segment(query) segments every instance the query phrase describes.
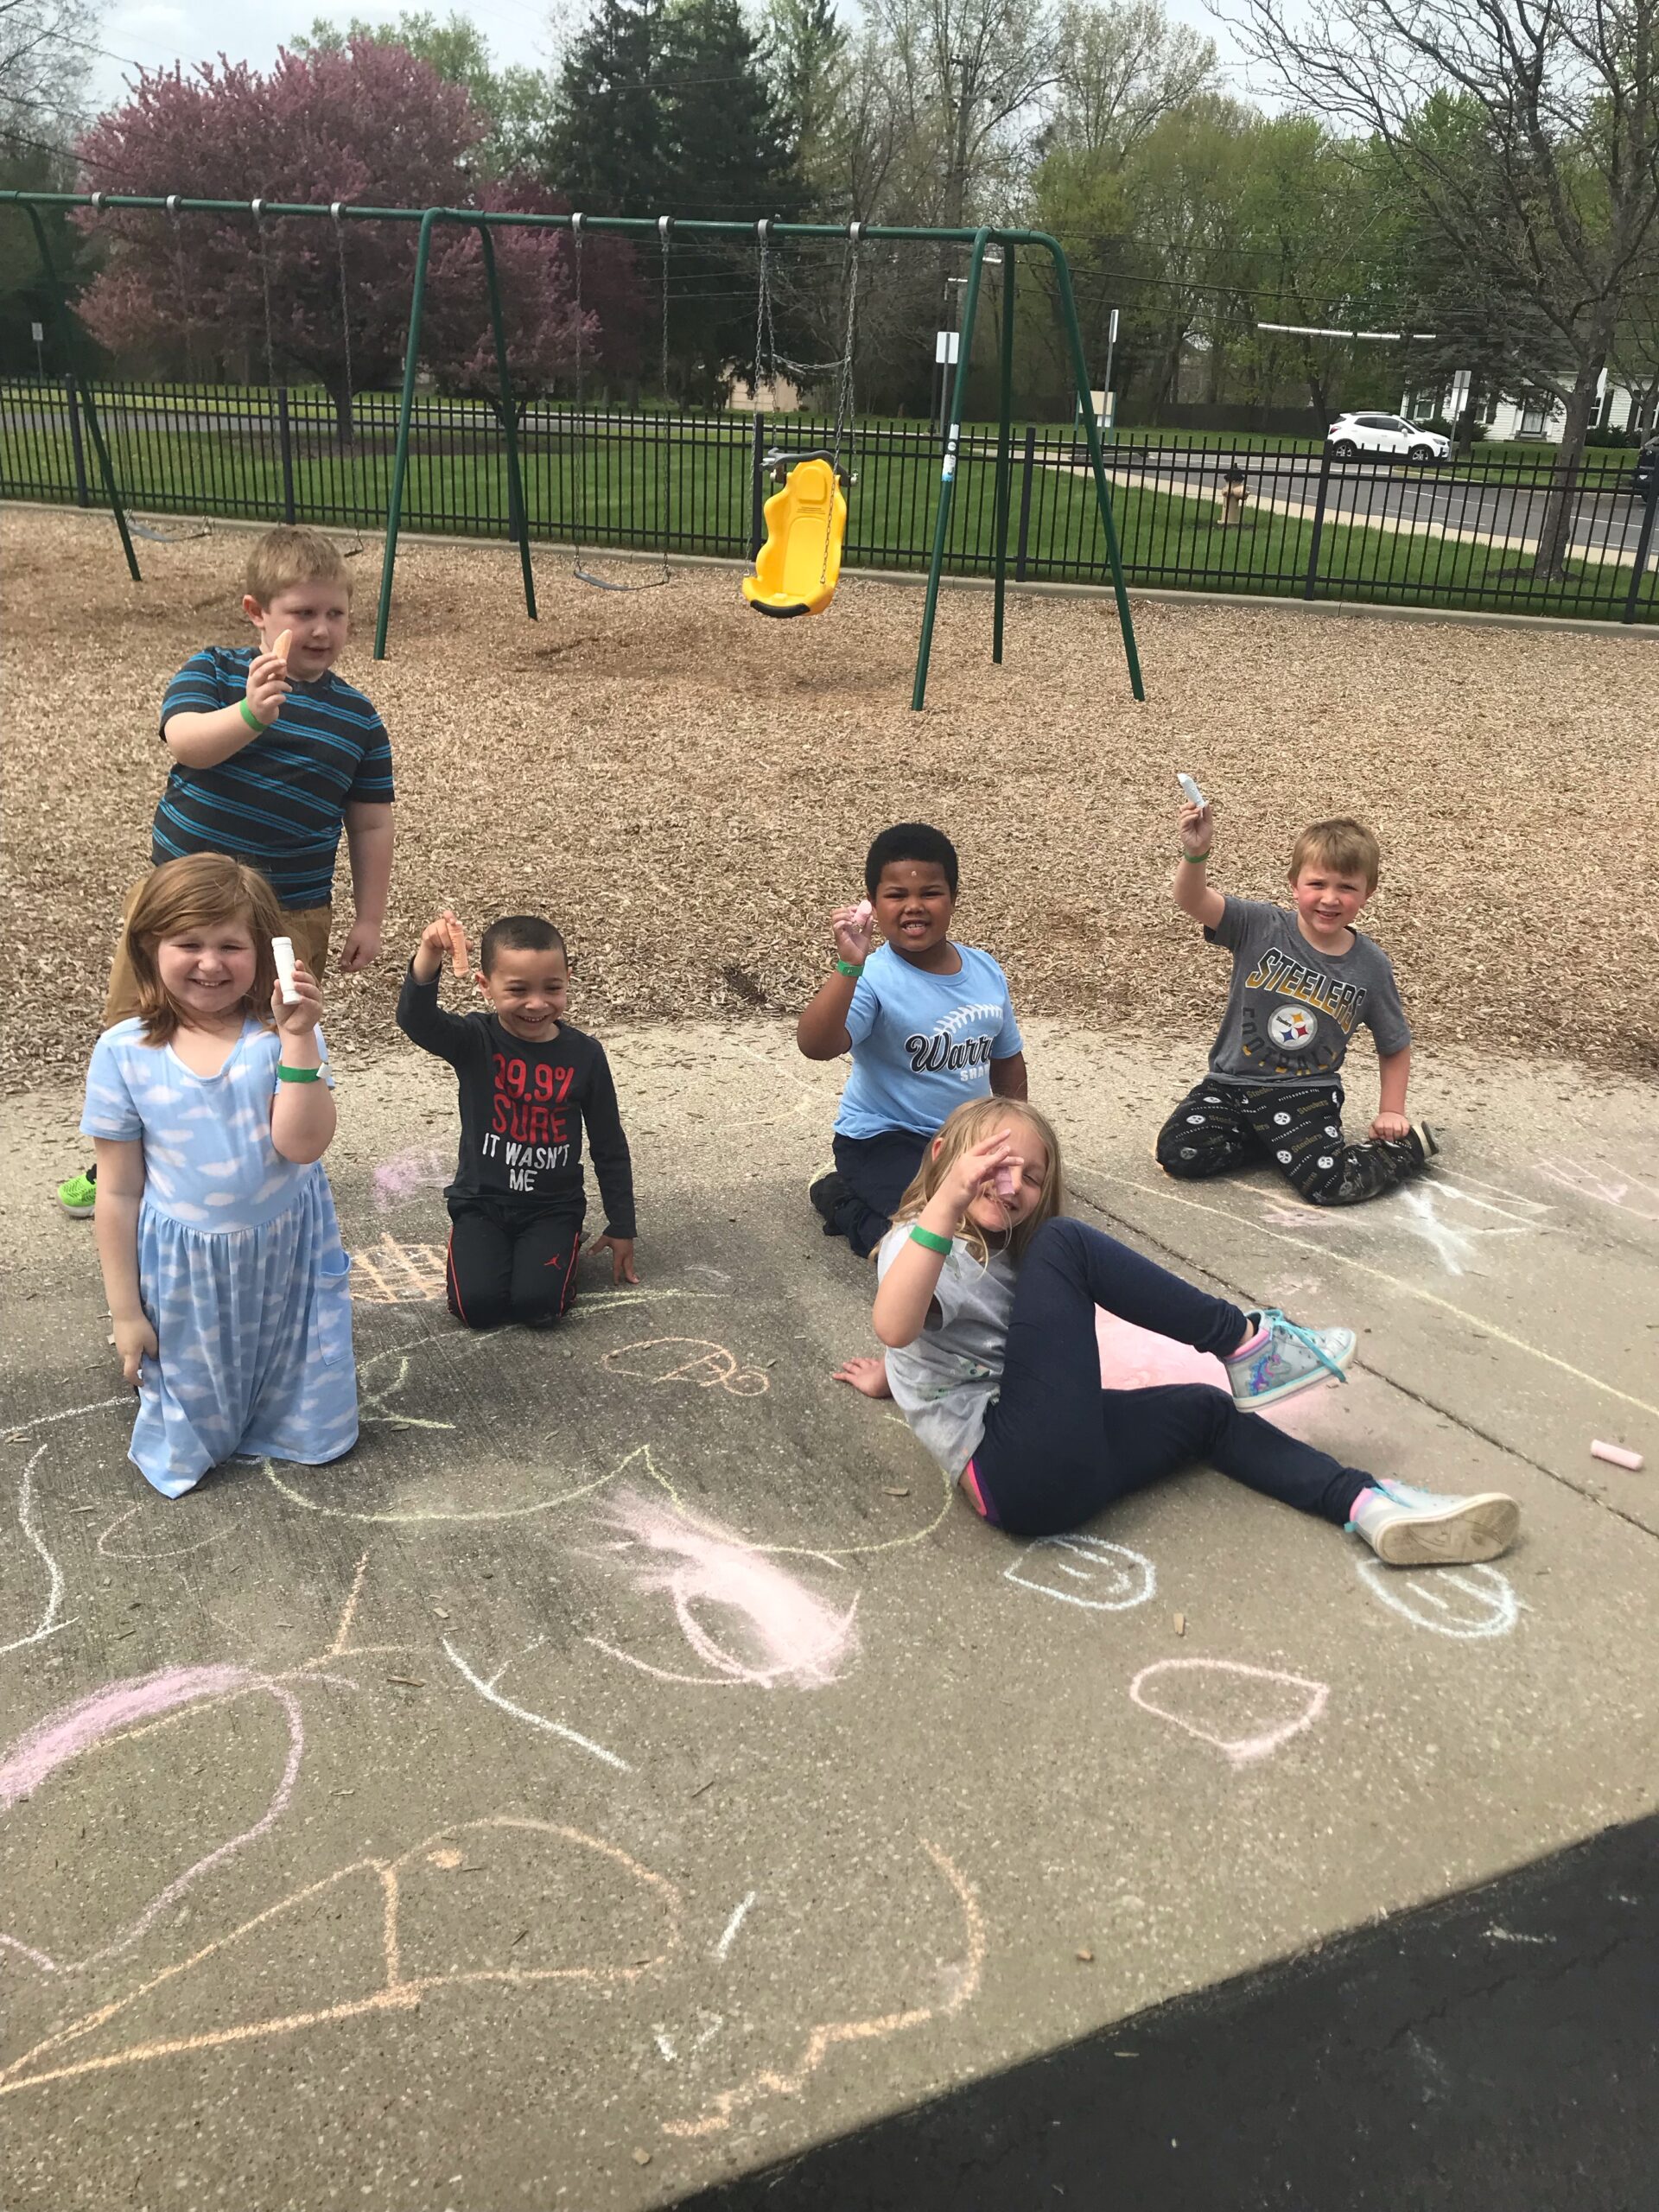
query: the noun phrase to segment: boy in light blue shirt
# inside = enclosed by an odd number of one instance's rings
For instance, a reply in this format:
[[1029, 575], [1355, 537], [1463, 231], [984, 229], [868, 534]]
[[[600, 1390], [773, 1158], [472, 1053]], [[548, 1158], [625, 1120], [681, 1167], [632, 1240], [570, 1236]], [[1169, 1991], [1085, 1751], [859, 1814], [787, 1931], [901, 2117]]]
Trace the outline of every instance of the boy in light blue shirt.
[[952, 943], [948, 933], [958, 893], [958, 857], [950, 840], [930, 825], [911, 823], [885, 830], [871, 845], [865, 866], [866, 900], [832, 913], [836, 967], [798, 1018], [797, 1043], [806, 1058], [824, 1061], [850, 1051], [854, 1060], [834, 1125], [835, 1168], [816, 1179], [808, 1193], [829, 1235], [842, 1236], [860, 1257], [873, 1252], [890, 1226], [892, 1212], [919, 1167], [926, 1145], [956, 1106], [990, 1094], [1024, 1100], [1028, 1091], [1022, 1043], [1003, 970], [987, 953]]

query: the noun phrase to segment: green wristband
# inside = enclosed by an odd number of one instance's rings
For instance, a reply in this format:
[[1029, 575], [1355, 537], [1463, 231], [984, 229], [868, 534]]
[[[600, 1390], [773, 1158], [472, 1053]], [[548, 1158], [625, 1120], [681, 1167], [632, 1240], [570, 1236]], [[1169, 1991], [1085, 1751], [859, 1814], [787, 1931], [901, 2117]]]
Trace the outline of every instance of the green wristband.
[[252, 710], [245, 696], [238, 704], [242, 717], [251, 731], [257, 734], [264, 734], [267, 727]]
[[314, 1083], [321, 1079], [322, 1071], [321, 1067], [307, 1069], [291, 1067], [279, 1063], [276, 1071], [278, 1081], [295, 1083]]
[[851, 963], [838, 957], [836, 963], [836, 969], [841, 973], [856, 979], [863, 976], [864, 969], [862, 963]]
[[1206, 848], [1204, 852], [1197, 854], [1191, 853], [1183, 849], [1180, 856], [1182, 861], [1193, 864], [1201, 864], [1207, 861], [1211, 849]]
[[908, 1240], [943, 1256], [948, 1256], [953, 1249], [953, 1239], [940, 1236], [915, 1224], [910, 1230]]

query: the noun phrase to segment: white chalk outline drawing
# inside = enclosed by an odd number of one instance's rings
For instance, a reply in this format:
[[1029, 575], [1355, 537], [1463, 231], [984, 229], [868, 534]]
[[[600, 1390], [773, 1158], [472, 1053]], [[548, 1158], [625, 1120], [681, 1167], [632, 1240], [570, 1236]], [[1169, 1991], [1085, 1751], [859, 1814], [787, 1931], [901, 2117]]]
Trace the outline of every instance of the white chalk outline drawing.
[[[1521, 1602], [1507, 1578], [1492, 1565], [1478, 1563], [1459, 1568], [1439, 1567], [1422, 1570], [1421, 1578], [1389, 1567], [1378, 1559], [1365, 1559], [1355, 1562], [1359, 1575], [1378, 1600], [1414, 1624], [1458, 1640], [1481, 1640], [1510, 1635], [1516, 1626], [1522, 1609]], [[1484, 1603], [1491, 1609], [1485, 1621], [1473, 1621], [1457, 1616], [1439, 1592], [1449, 1586]], [[1421, 1605], [1436, 1608], [1446, 1617], [1438, 1620], [1416, 1608]]]
[[[1395, 1193], [1398, 1205], [1380, 1214], [1344, 1208], [1338, 1212], [1288, 1206], [1281, 1198], [1263, 1197], [1261, 1222], [1281, 1228], [1377, 1231], [1392, 1226], [1421, 1236], [1449, 1274], [1484, 1272], [1475, 1265], [1481, 1240], [1551, 1231], [1543, 1217], [1554, 1211], [1549, 1205], [1466, 1174], [1455, 1181], [1438, 1173], [1433, 1179], [1410, 1183]], [[1493, 1219], [1463, 1221], [1446, 1217], [1448, 1201]]]
[[957, 2013], [975, 1999], [980, 1988], [988, 1946], [987, 1933], [976, 1889], [941, 1848], [925, 1838], [917, 1840], [954, 1894], [962, 1916], [965, 1955], [951, 1970], [952, 1986], [942, 2004], [923, 2007], [901, 2006], [880, 2015], [865, 2018], [817, 2023], [809, 2031], [798, 2063], [787, 2072], [766, 2066], [732, 2088], [718, 2093], [696, 2119], [662, 2122], [662, 2133], [676, 2139], [702, 2139], [729, 2130], [734, 2116], [768, 2097], [797, 2095], [836, 2047], [850, 2043], [882, 2041]]
[[452, 1664], [482, 1698], [506, 1713], [537, 1729], [561, 1738], [620, 1771], [632, 1772], [630, 1764], [615, 1753], [568, 1726], [521, 1706], [502, 1695], [496, 1688], [507, 1668], [535, 1649], [543, 1639], [538, 1639], [505, 1662], [487, 1681], [479, 1675], [447, 1637], [442, 1640], [442, 1648]]
[[[391, 1859], [365, 1856], [287, 1895], [188, 1957], [162, 1967], [126, 1994], [97, 2007], [46, 2037], [0, 2071], [0, 2096], [87, 2074], [266, 2038], [379, 2012], [416, 2011], [429, 1994], [444, 1988], [495, 1984], [518, 1989], [556, 1981], [601, 1986], [626, 1986], [665, 1966], [680, 1947], [682, 1892], [668, 1877], [651, 1871], [619, 1847], [561, 1823], [498, 1813], [439, 1829]], [[505, 1829], [550, 1836], [612, 1860], [664, 1905], [665, 1925], [662, 1950], [650, 1959], [557, 1967], [492, 1967], [405, 1977], [401, 1966], [400, 1877], [418, 1859], [449, 1867], [464, 1862], [465, 1845], [456, 1851], [455, 1840]], [[359, 1996], [297, 2012], [194, 2033], [165, 2037], [59, 2064], [41, 2065], [171, 1980], [192, 1972], [252, 1933], [359, 1874], [376, 1878], [380, 1886], [383, 1979], [378, 1986]]]
[[[1535, 1165], [1537, 1173], [1554, 1184], [1579, 1195], [1592, 1198], [1643, 1222], [1659, 1222], [1659, 1186], [1636, 1177], [1620, 1177], [1615, 1173], [1599, 1170], [1567, 1155], [1551, 1159], [1540, 1158]], [[1638, 1192], [1645, 1204], [1633, 1203], [1627, 1194]]]
[[73, 1617], [60, 1618], [66, 1586], [62, 1569], [46, 1542], [34, 1518], [33, 1478], [35, 1468], [49, 1446], [44, 1442], [29, 1456], [20, 1479], [16, 1509], [18, 1523], [23, 1534], [46, 1567], [48, 1580], [46, 1603], [35, 1630], [0, 1646], [0, 1656], [31, 1646], [73, 1624]]
[[95, 1547], [99, 1555], [115, 1560], [143, 1563], [182, 1557], [219, 1542], [231, 1532], [228, 1526], [219, 1528], [187, 1544], [154, 1550], [111, 1548], [108, 1540], [117, 1530], [137, 1515], [147, 1510], [148, 1501], [143, 1501], [123, 1510], [99, 1535]]
[[756, 1902], [758, 1892], [751, 1891], [741, 1900], [730, 1916], [721, 1935], [713, 1948], [712, 1955], [716, 1961], [722, 1962], [726, 1960], [746, 1917]]
[[[771, 1379], [762, 1370], [740, 1368], [736, 1357], [727, 1347], [712, 1340], [690, 1337], [671, 1336], [639, 1341], [602, 1354], [600, 1364], [605, 1370], [656, 1384], [676, 1382], [690, 1382], [703, 1391], [717, 1387], [736, 1399], [750, 1399], [768, 1393]], [[653, 1373], [642, 1367], [627, 1367], [619, 1364], [627, 1356], [669, 1347], [690, 1348], [690, 1357], [661, 1373]]]
[[[1003, 1579], [1056, 1599], [1088, 1610], [1109, 1611], [1128, 1611], [1150, 1600], [1156, 1591], [1156, 1567], [1149, 1559], [1127, 1547], [1083, 1533], [1036, 1538], [1004, 1571]], [[1038, 1551], [1067, 1551], [1108, 1567], [1121, 1586], [1130, 1589], [1131, 1595], [1116, 1598], [1088, 1597], [1030, 1579], [1020, 1571]], [[1055, 1571], [1091, 1583], [1093, 1577], [1056, 1559]], [[1140, 1578], [1138, 1586], [1118, 1560], [1131, 1561]]]
[[1436, 1294], [1332, 1246], [1313, 1244], [1307, 1238], [1267, 1227], [1234, 1211], [1189, 1198], [1169, 1189], [1146, 1185], [1096, 1167], [1086, 1171], [1107, 1183], [1215, 1217], [1371, 1276], [1399, 1293], [1431, 1306], [1464, 1323], [1479, 1335], [1498, 1342], [1659, 1420], [1659, 1405], [1652, 1404], [1566, 1361], [1548, 1350], [1510, 1333], [1488, 1317], [1477, 1316]]
[[[1135, 1676], [1128, 1688], [1131, 1700], [1146, 1711], [1220, 1750], [1236, 1770], [1261, 1760], [1311, 1727], [1324, 1713], [1330, 1696], [1329, 1686], [1287, 1671], [1265, 1669], [1230, 1660], [1192, 1657], [1164, 1659], [1152, 1662]], [[1154, 1703], [1143, 1694], [1144, 1687], [1154, 1678], [1168, 1674], [1192, 1674], [1211, 1672], [1291, 1687], [1307, 1694], [1304, 1713], [1249, 1738], [1220, 1738], [1184, 1716]]]
[[[753, 1544], [674, 1500], [670, 1512], [638, 1491], [624, 1486], [607, 1501], [606, 1522], [623, 1535], [613, 1551], [641, 1554], [628, 1566], [639, 1591], [669, 1594], [679, 1627], [706, 1672], [693, 1674], [666, 1669], [594, 1636], [584, 1639], [603, 1653], [662, 1681], [693, 1686], [817, 1688], [833, 1684], [856, 1653], [857, 1595], [842, 1615]], [[745, 1656], [718, 1642], [694, 1610], [700, 1604], [723, 1607], [745, 1624], [762, 1658]]]

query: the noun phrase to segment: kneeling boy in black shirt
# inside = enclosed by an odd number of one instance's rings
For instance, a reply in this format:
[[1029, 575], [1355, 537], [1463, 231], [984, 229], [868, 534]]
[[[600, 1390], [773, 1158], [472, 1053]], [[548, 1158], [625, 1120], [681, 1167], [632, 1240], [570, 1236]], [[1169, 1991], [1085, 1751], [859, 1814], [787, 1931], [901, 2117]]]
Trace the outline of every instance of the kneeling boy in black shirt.
[[451, 1221], [446, 1286], [450, 1309], [467, 1326], [491, 1330], [506, 1322], [550, 1325], [566, 1311], [574, 1294], [586, 1198], [582, 1160], [584, 1122], [606, 1214], [606, 1231], [592, 1249], [611, 1250], [614, 1281], [634, 1283], [635, 1219], [630, 1156], [607, 1057], [598, 1040], [563, 1022], [570, 976], [564, 940], [549, 922], [530, 915], [499, 918], [484, 931], [476, 981], [488, 1008], [458, 1017], [439, 1008], [438, 978], [447, 954], [459, 976], [467, 973], [467, 937], [448, 912], [425, 929], [404, 982], [396, 1018], [415, 1044], [449, 1062], [457, 1073], [461, 1128], [457, 1173], [445, 1193]]

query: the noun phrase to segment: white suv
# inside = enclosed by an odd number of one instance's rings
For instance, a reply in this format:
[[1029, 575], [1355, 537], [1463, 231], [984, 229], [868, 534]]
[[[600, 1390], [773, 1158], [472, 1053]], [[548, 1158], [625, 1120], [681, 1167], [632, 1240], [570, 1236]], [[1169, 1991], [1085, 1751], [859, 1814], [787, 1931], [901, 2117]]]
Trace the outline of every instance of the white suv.
[[1421, 462], [1446, 461], [1450, 452], [1450, 440], [1441, 434], [1415, 426], [1402, 416], [1376, 412], [1339, 414], [1327, 432], [1326, 447], [1333, 458], [1346, 462], [1367, 454], [1406, 458]]

